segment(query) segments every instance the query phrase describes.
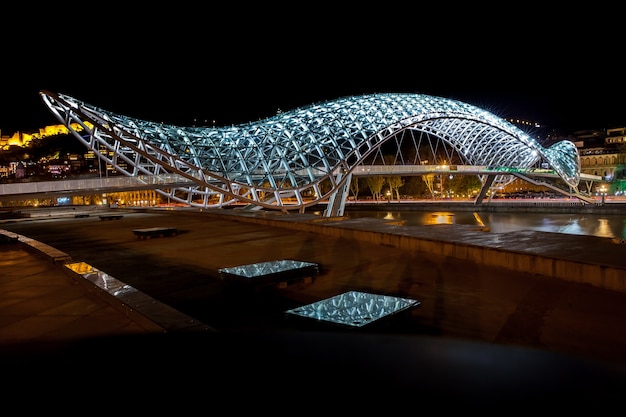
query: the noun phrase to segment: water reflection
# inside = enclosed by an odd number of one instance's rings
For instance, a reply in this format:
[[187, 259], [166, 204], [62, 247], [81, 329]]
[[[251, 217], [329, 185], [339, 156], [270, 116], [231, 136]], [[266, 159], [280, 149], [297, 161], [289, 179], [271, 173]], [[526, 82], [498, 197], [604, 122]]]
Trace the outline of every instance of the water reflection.
[[394, 218], [394, 214], [392, 212], [388, 212], [386, 216], [384, 217], [383, 218], [383, 219], [388, 220], [395, 220]]
[[485, 227], [493, 233], [503, 233], [522, 230], [534, 230], [548, 232], [626, 239], [626, 215], [588, 214], [536, 213], [489, 213], [432, 211], [428, 212], [418, 211], [413, 212], [405, 211], [350, 211], [344, 213], [346, 217], [355, 218], [366, 217], [397, 221], [401, 221], [406, 225], [463, 224]]
[[612, 231], [609, 222], [609, 220], [605, 218], [599, 218], [598, 221], [597, 227], [595, 232], [594, 235], [604, 237], [616, 237], [616, 236]]
[[454, 213], [446, 212], [435, 212], [430, 214], [430, 217], [427, 218], [427, 224], [455, 224], [455, 217]]
[[474, 212], [473, 214], [476, 221], [479, 226], [484, 227], [485, 225], [482, 219], [478, 213]]

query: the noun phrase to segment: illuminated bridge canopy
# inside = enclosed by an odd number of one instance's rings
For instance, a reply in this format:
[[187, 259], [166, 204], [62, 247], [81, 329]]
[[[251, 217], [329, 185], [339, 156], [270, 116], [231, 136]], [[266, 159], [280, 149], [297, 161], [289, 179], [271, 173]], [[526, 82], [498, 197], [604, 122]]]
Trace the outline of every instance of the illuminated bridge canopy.
[[[519, 128], [487, 111], [460, 101], [420, 94], [377, 94], [347, 97], [290, 110], [260, 121], [224, 127], [183, 127], [142, 120], [109, 112], [66, 95], [43, 91], [39, 93], [49, 109], [80, 141], [118, 171], [128, 176], [177, 174], [191, 181], [193, 185], [159, 191], [175, 201], [201, 207], [220, 207], [238, 202], [247, 203], [257, 208], [288, 210], [305, 208], [324, 200], [345, 199], [352, 171], [367, 165], [465, 165], [517, 170], [548, 165], [566, 186], [576, 188], [580, 179], [579, 153], [571, 141], [562, 141], [546, 149]], [[489, 187], [500, 187], [512, 181], [514, 176], [502, 174], [489, 181]]]

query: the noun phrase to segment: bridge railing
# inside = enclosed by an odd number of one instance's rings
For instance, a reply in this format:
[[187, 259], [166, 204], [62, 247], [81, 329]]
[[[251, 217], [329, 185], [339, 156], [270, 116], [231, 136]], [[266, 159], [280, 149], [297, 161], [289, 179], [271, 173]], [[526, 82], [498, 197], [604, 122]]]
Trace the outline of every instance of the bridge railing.
[[141, 188], [165, 188], [187, 184], [194, 184], [187, 179], [176, 174], [167, 174], [155, 176], [148, 175], [131, 177], [127, 176], [119, 176], [103, 178], [67, 179], [66, 180], [26, 182], [0, 184], [0, 196], [5, 197], [16, 195], [33, 194], [56, 193], [81, 190], [107, 190]]

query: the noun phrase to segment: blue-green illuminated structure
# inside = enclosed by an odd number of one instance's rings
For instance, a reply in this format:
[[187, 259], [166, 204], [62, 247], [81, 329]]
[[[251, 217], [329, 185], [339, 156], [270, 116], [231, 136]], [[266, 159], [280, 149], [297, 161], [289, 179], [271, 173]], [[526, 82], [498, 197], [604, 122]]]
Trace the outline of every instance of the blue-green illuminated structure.
[[84, 144], [119, 172], [129, 176], [177, 174], [189, 181], [190, 186], [158, 191], [172, 200], [198, 207], [219, 207], [242, 202], [253, 208], [300, 210], [323, 201], [329, 201], [327, 215], [341, 215], [353, 173], [362, 172], [364, 167], [377, 166], [379, 175], [425, 175], [429, 172], [445, 172], [451, 166], [479, 176], [483, 185], [479, 199], [489, 194], [488, 190], [506, 185], [517, 177], [529, 179], [548, 165], [543, 183], [560, 191], [583, 197], [577, 190], [580, 180], [580, 162], [578, 152], [571, 141], [562, 141], [546, 149], [519, 128], [487, 111], [459, 101], [419, 94], [376, 94], [341, 98], [280, 113], [264, 120], [226, 127], [182, 127], [141, 120], [107, 111], [62, 94], [43, 91], [39, 94], [53, 114]]

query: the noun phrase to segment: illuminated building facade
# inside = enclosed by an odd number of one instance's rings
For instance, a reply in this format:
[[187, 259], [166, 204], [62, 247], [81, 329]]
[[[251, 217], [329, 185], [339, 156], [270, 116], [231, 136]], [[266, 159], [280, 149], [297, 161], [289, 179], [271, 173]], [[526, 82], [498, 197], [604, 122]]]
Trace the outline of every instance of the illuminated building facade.
[[[26, 146], [34, 140], [34, 139], [41, 138], [48, 136], [53, 136], [61, 134], [69, 134], [69, 128], [62, 124], [57, 125], [52, 125], [42, 128], [37, 132], [14, 132], [11, 136], [0, 134], [0, 150], [5, 149], [9, 149], [10, 146], [17, 146], [22, 147]], [[71, 128], [81, 128], [78, 126], [74, 126]]]

